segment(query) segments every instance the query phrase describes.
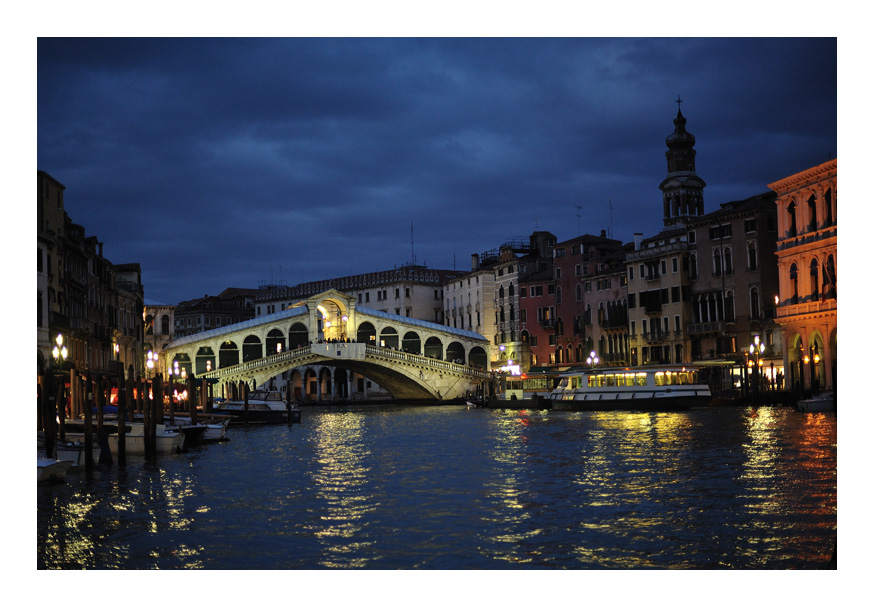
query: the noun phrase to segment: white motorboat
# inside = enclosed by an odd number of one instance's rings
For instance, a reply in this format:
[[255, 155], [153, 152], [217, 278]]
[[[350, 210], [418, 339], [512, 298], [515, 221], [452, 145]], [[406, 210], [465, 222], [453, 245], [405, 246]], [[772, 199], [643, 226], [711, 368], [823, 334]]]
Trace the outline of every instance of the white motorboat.
[[286, 403], [279, 391], [263, 390], [254, 390], [249, 395], [247, 401], [228, 401], [213, 410], [216, 414], [232, 416], [232, 423], [268, 423], [301, 422], [301, 410], [293, 406], [287, 407]]
[[806, 399], [798, 400], [797, 407], [800, 411], [809, 412], [836, 412], [836, 403], [835, 394], [831, 392], [823, 392]]
[[[86, 467], [86, 445], [83, 441], [67, 439], [64, 441], [57, 441], [56, 446], [56, 455], [58, 460], [71, 462], [71, 469], [77, 469]], [[92, 465], [100, 461], [101, 449], [95, 440], [92, 445]]]
[[699, 369], [678, 365], [607, 369], [591, 369], [565, 372], [560, 377], [560, 383], [549, 395], [553, 410], [589, 410], [671, 411], [707, 406], [712, 397], [709, 386], [699, 380]]
[[[182, 451], [184, 444], [184, 434], [175, 429], [169, 428], [162, 424], [157, 424], [156, 429], [155, 444], [157, 453], [173, 453]], [[143, 422], [134, 421], [125, 424], [125, 454], [145, 454], [145, 431]], [[65, 439], [82, 441], [84, 437], [84, 430], [81, 421], [68, 421], [65, 425]], [[112, 454], [118, 454], [119, 437], [117, 425], [104, 425], [108, 427], [113, 427], [107, 438], [109, 447]]]
[[46, 457], [44, 452], [38, 452], [37, 463], [37, 482], [42, 483], [59, 482], [64, 480], [67, 473], [73, 462], [53, 459]]
[[209, 414], [199, 416], [196, 424], [192, 424], [190, 417], [174, 415], [174, 425], [170, 425], [167, 417], [165, 417], [165, 422], [168, 428], [175, 426], [185, 433], [189, 429], [196, 429], [199, 431], [195, 440], [202, 442], [212, 442], [224, 440], [226, 430], [231, 418], [228, 416], [213, 416]]

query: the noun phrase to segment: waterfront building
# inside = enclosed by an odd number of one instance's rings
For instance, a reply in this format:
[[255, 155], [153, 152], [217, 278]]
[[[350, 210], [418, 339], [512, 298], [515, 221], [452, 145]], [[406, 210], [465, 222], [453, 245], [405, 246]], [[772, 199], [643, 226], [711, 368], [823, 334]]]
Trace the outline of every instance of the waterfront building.
[[527, 275], [519, 284], [520, 298], [520, 306], [519, 310], [521, 341], [526, 347], [526, 357], [523, 372], [540, 372], [557, 364], [556, 351], [556, 310], [555, 285], [553, 279], [553, 269], [551, 264]]
[[115, 265], [103, 256], [103, 244], [94, 236], [86, 236], [85, 228], [71, 220], [64, 207], [64, 185], [46, 173], [37, 170], [38, 192], [37, 210], [38, 224], [38, 333], [38, 364], [41, 369], [59, 365], [52, 353], [55, 338], [60, 335], [66, 350], [65, 366], [97, 373], [117, 374], [122, 371], [140, 374], [143, 369], [143, 291], [139, 263]]
[[758, 340], [766, 346], [764, 352], [757, 354], [755, 362], [762, 365], [762, 377], [771, 383], [783, 375], [783, 343], [775, 318], [774, 298], [778, 291], [776, 247], [777, 226], [775, 198], [773, 191], [743, 200], [721, 204], [720, 209], [687, 223], [688, 269], [692, 318], [686, 328], [690, 339], [692, 361], [698, 364], [722, 368], [722, 383], [713, 385], [720, 390], [740, 385], [745, 380], [748, 348]]
[[239, 288], [227, 288], [218, 295], [212, 296], [206, 294], [202, 297], [181, 302], [176, 306], [172, 317], [173, 321], [173, 334], [174, 338], [186, 336], [255, 318], [255, 300], [261, 293], [259, 289]]
[[[144, 300], [144, 349], [147, 353], [151, 352], [158, 356], [174, 339], [173, 329], [175, 325], [174, 321], [175, 315], [175, 306], [150, 300]], [[166, 370], [161, 367], [164, 358], [159, 356], [155, 359], [157, 366], [152, 368], [151, 373], [156, 373], [166, 374]]]
[[608, 238], [603, 230], [599, 236], [585, 234], [557, 244], [553, 249], [553, 277], [556, 312], [554, 362], [560, 364], [584, 363], [593, 351], [602, 365], [627, 365], [629, 345], [626, 266], [625, 268], [626, 249], [621, 241]]
[[496, 282], [494, 311], [495, 317], [495, 333], [491, 340], [498, 351], [491, 367], [499, 369], [511, 367], [514, 373], [526, 371], [533, 365], [531, 347], [523, 331], [520, 315], [521, 305], [521, 284], [544, 271], [550, 271], [552, 267], [552, 248], [556, 243], [556, 236], [546, 231], [537, 231], [532, 233], [528, 239], [512, 239], [505, 242], [500, 248], [495, 266]]
[[778, 221], [777, 252], [779, 291], [775, 301], [777, 306], [777, 321], [783, 334], [785, 375], [788, 387], [799, 390], [835, 389], [837, 366], [837, 295], [836, 286], [837, 264], [837, 160], [833, 159], [768, 185], [777, 195], [777, 217]]
[[63, 275], [63, 255], [62, 251], [65, 221], [64, 200], [64, 185], [46, 173], [38, 170], [37, 231], [38, 257], [37, 271], [38, 275], [37, 285], [38, 293], [37, 321], [38, 356], [39, 366], [43, 369], [52, 363], [52, 351], [59, 328], [58, 319], [61, 314], [61, 282]]
[[634, 250], [627, 255], [630, 350], [630, 360], [633, 366], [651, 363], [681, 363], [692, 361], [692, 345], [685, 328], [692, 322], [690, 299], [688, 224], [704, 215], [704, 181], [697, 175], [695, 167], [695, 137], [686, 130], [686, 119], [679, 110], [674, 121], [675, 129], [666, 139], [667, 175], [659, 187], [663, 194], [663, 230], [654, 237], [643, 239], [641, 234], [636, 234]]
[[[445, 306], [444, 317], [446, 326], [472, 331], [489, 338], [496, 334], [495, 295], [496, 283], [495, 279], [497, 258], [486, 254], [472, 254], [471, 272], [448, 281], [443, 287]], [[490, 339], [491, 344], [489, 356], [490, 361], [498, 361], [498, 346]]]

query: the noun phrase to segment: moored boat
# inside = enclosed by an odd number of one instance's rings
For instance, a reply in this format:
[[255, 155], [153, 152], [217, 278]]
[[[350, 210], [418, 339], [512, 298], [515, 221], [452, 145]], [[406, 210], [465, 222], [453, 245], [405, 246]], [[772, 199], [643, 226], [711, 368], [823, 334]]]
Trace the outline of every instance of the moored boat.
[[254, 390], [250, 394], [247, 401], [227, 401], [220, 407], [213, 409], [213, 413], [230, 416], [232, 424], [249, 423], [270, 423], [301, 422], [301, 410], [293, 406], [287, 406], [279, 391], [261, 390]]
[[577, 370], [562, 374], [559, 385], [549, 394], [552, 408], [558, 410], [584, 411], [589, 410], [670, 411], [707, 406], [712, 398], [709, 386], [699, 379], [699, 369], [678, 365], [674, 366], [652, 366], [629, 368]]
[[[87, 453], [86, 446], [84, 441], [76, 441], [68, 439], [64, 441], [58, 441], [55, 448], [56, 454], [58, 460], [71, 462], [71, 469], [80, 469], [85, 467], [87, 463], [86, 457]], [[92, 466], [96, 463], [100, 462], [101, 449], [96, 439], [92, 445]]]
[[46, 457], [45, 452], [38, 452], [37, 461], [37, 483], [44, 483], [59, 482], [64, 480], [67, 473], [72, 464], [70, 461], [66, 461], [58, 460]]
[[[159, 423], [156, 427], [155, 444], [157, 453], [172, 453], [181, 452], [184, 446], [184, 434], [175, 429], [166, 427]], [[134, 421], [125, 424], [125, 454], [145, 454], [145, 431], [143, 422]], [[67, 421], [65, 425], [65, 439], [81, 442], [84, 438], [84, 430], [81, 421]], [[117, 424], [111, 425], [104, 424], [109, 431], [107, 439], [111, 454], [118, 454], [119, 437]]]
[[802, 399], [797, 402], [797, 407], [800, 411], [809, 412], [836, 412], [836, 403], [835, 394], [831, 392], [823, 392], [806, 399]]

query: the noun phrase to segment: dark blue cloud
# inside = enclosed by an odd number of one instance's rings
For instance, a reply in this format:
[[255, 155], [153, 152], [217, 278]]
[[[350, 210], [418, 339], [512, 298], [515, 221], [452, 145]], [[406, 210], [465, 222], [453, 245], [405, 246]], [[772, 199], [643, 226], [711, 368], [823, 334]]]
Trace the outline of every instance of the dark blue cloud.
[[575, 235], [580, 204], [582, 233], [610, 229], [616, 239], [631, 240], [633, 232], [656, 233], [661, 227], [661, 195], [657, 188], [665, 173], [665, 137], [672, 131], [678, 94], [697, 144], [699, 174], [707, 181], [706, 209], [764, 191], [769, 183], [836, 156], [836, 39], [568, 39], [564, 38], [288, 39], [40, 39], [38, 43], [38, 166], [67, 186], [67, 208], [72, 218], [105, 243], [104, 253], [114, 262], [141, 262], [148, 298], [173, 303], [230, 286], [255, 286], [282, 267], [283, 280], [292, 283], [387, 268], [416, 259], [433, 267], [468, 267], [471, 253], [497, 247], [504, 239], [543, 228], [566, 240]]

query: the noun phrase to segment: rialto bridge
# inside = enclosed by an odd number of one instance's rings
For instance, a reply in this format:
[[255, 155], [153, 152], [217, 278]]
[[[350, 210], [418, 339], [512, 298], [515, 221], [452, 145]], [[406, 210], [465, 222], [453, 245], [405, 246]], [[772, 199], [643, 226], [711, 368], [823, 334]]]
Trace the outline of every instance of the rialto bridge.
[[453, 400], [477, 390], [490, 380], [487, 339], [477, 333], [359, 307], [353, 297], [335, 290], [329, 290], [270, 315], [180, 338], [168, 345], [161, 354], [164, 370], [180, 369], [190, 376], [218, 381], [220, 393], [229, 396], [226, 388], [245, 382], [251, 388], [267, 383], [277, 376], [285, 377], [296, 400], [333, 401], [339, 399], [349, 400], [369, 397], [367, 379], [375, 382], [397, 400]]

